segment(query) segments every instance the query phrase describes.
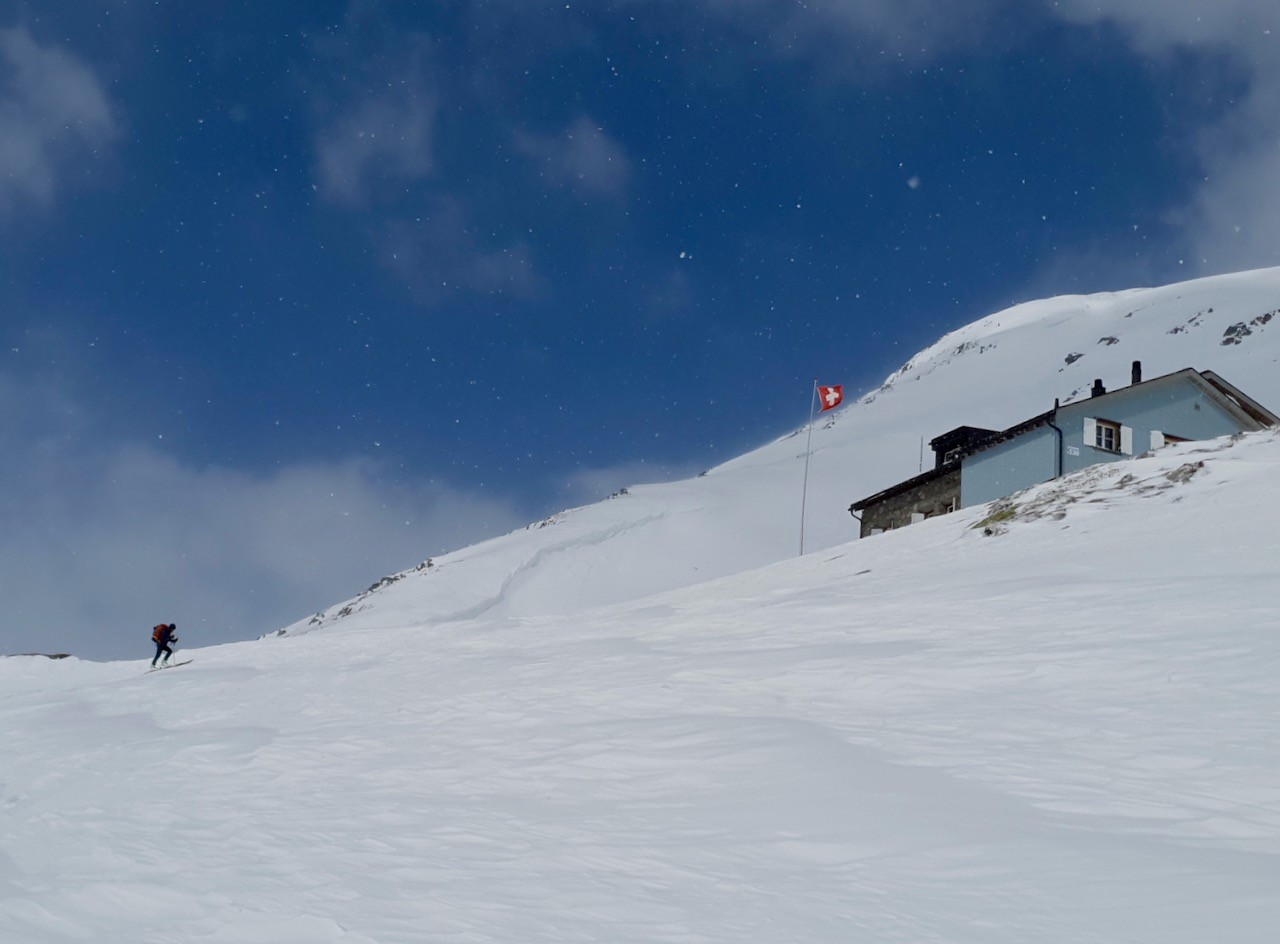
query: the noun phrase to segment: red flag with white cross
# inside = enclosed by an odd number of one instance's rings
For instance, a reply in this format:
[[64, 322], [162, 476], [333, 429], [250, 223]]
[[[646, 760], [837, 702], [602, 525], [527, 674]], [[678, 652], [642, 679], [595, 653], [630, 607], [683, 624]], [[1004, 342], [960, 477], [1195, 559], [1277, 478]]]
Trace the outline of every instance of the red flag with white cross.
[[843, 385], [835, 385], [833, 386], [818, 386], [817, 389], [821, 404], [821, 411], [832, 409], [839, 405], [843, 400]]

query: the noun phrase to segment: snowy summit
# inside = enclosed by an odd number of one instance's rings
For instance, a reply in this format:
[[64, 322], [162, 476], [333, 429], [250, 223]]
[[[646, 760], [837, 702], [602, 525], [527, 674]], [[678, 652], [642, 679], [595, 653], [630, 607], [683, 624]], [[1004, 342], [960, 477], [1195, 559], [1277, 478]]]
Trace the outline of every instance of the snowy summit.
[[351, 944], [418, 942], [1153, 942], [1272, 942], [1280, 923], [1280, 648], [1275, 611], [1280, 430], [1169, 445], [860, 541], [848, 505], [921, 471], [924, 442], [961, 424], [998, 430], [1125, 378], [1136, 359], [1152, 377], [1189, 368], [1213, 371], [1271, 410], [1280, 409], [1280, 270], [1262, 270], [1154, 289], [1032, 302], [989, 316], [943, 338], [863, 396], [820, 418], [812, 433], [804, 556], [799, 555], [804, 429], [684, 482], [620, 487], [615, 497], [413, 566], [259, 641], [177, 652], [191, 664], [148, 674], [143, 628], [136, 662], [0, 659], [0, 940], [36, 944], [82, 941]]

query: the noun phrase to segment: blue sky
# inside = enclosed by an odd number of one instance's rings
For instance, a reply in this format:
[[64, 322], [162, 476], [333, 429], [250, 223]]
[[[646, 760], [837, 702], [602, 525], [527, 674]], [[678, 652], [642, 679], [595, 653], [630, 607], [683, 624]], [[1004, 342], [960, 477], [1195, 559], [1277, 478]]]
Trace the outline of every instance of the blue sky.
[[0, 622], [0, 651], [70, 648], [90, 657], [130, 655], [158, 619], [190, 626], [193, 642], [252, 637], [355, 593], [383, 574], [634, 483], [695, 474], [805, 422], [812, 378], [864, 391], [942, 333], [1020, 299], [1148, 284], [1280, 263], [1280, 19], [1270, 3], [1112, 2], [1004, 2], [705, 0], [350, 2], [171, 4], [0, 1], [0, 241], [0, 559], [10, 611]]

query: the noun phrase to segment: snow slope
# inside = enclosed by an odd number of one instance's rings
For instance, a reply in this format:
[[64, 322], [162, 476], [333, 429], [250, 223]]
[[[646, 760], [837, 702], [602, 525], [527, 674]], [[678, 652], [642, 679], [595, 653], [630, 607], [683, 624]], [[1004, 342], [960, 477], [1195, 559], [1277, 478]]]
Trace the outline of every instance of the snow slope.
[[1280, 526], [1280, 436], [1268, 433], [1177, 447], [1038, 487], [999, 508], [970, 509], [889, 534], [637, 602], [561, 616], [513, 617], [488, 613], [438, 626], [392, 606], [360, 609], [324, 632], [195, 651], [192, 665], [148, 675], [144, 664], [0, 659], [0, 940], [36, 944], [87, 941], [204, 944], [388, 944], [404, 942], [1129, 942], [1273, 942], [1280, 923], [1280, 647], [1275, 606]]
[[[850, 504], [920, 471], [922, 443], [961, 424], [1000, 429], [1087, 394], [1095, 377], [1112, 389], [1129, 383], [1131, 362], [1140, 359], [1146, 379], [1190, 367], [1213, 370], [1273, 411], [1280, 407], [1280, 268], [1196, 280], [1167, 287], [1033, 302], [994, 314], [952, 333], [910, 360], [876, 391], [822, 419], [813, 432], [805, 535], [808, 552], [857, 538], [857, 523], [846, 511]], [[392, 576], [356, 599], [345, 601], [287, 628], [289, 635], [323, 627], [358, 609], [386, 607], [390, 618], [439, 622], [484, 614], [526, 616], [573, 613], [592, 606], [623, 602], [797, 556], [806, 436], [800, 430], [689, 481], [632, 487], [608, 501], [568, 511], [514, 533], [434, 559], [433, 564]], [[934, 461], [925, 445], [925, 468]]]
[[1270, 433], [1176, 447], [1046, 484], [1010, 499], [855, 543], [847, 504], [917, 470], [919, 442], [961, 423], [1003, 427], [1086, 390], [1095, 376], [1115, 387], [1139, 358], [1148, 377], [1189, 366], [1214, 370], [1274, 410], [1279, 404], [1280, 269], [1165, 288], [1020, 305], [953, 333], [814, 431], [808, 556], [796, 557], [803, 438], [791, 435], [687, 482], [642, 487], [388, 578], [366, 593], [264, 641], [185, 651], [192, 664], [148, 675], [145, 663], [0, 658], [0, 941], [237, 944], [497, 942], [1273, 942], [1280, 923], [1280, 650], [1274, 594], [1280, 563], [1280, 436]]

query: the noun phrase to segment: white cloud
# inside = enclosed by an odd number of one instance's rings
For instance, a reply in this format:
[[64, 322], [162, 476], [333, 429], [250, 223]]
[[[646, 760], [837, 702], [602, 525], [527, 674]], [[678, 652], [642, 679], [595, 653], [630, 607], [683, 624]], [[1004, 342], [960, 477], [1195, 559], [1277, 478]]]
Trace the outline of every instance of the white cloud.
[[1139, 50], [1149, 55], [1165, 55], [1175, 47], [1202, 48], [1212, 45], [1256, 46], [1260, 52], [1278, 37], [1268, 37], [1268, 30], [1277, 27], [1277, 10], [1272, 0], [1221, 0], [1211, 5], [1198, 0], [1110, 0], [1105, 5], [1092, 0], [1055, 0], [1046, 7], [1050, 13], [1066, 21], [1086, 25], [1108, 23], [1125, 31]]
[[519, 150], [538, 161], [545, 177], [557, 186], [566, 186], [586, 196], [618, 196], [625, 192], [631, 176], [631, 165], [624, 148], [586, 115], [578, 117], [562, 134], [547, 136], [517, 133], [516, 139]]
[[[1066, 273], [1089, 261], [1096, 277], [1108, 277], [1127, 285], [1148, 277], [1156, 280], [1280, 264], [1280, 114], [1280, 6], [1272, 0], [1226, 0], [1212, 5], [1195, 0], [1043, 0], [1038, 4], [1011, 4], [1002, 0], [977, 0], [970, 4], [939, 4], [925, 0], [827, 0], [801, 5], [775, 0], [703, 0], [706, 6], [744, 31], [759, 30], [765, 47], [776, 57], [806, 57], [829, 73], [859, 79], [885, 75], [883, 66], [935, 59], [947, 53], [1019, 42], [1045, 17], [1072, 26], [1109, 28], [1131, 48], [1133, 57], [1164, 78], [1180, 76], [1183, 94], [1242, 82], [1243, 92], [1217, 102], [1197, 101], [1194, 112], [1218, 111], [1192, 129], [1174, 122], [1171, 127], [1186, 137], [1167, 143], [1193, 159], [1198, 172], [1187, 198], [1163, 212], [1175, 240], [1174, 254], [1185, 261], [1185, 268], [1174, 273], [1168, 264], [1169, 244], [1152, 245], [1152, 259], [1119, 260], [1092, 246], [1066, 247], [1035, 281], [1047, 289], [1053, 272]], [[1159, 175], [1166, 170], [1153, 166], [1148, 172]], [[1194, 114], [1189, 106], [1180, 118]]]
[[120, 134], [108, 98], [93, 71], [68, 52], [52, 46], [41, 46], [25, 28], [0, 29], [0, 213], [9, 214], [26, 205], [48, 206], [53, 203], [75, 164], [91, 158]]
[[[1170, 144], [1198, 162], [1199, 178], [1184, 203], [1167, 207], [1164, 215], [1175, 234], [1177, 255], [1185, 259], [1186, 270], [1172, 273], [1166, 265], [1155, 265], [1157, 279], [1280, 264], [1280, 118], [1280, 6], [1272, 0], [1228, 0], [1210, 5], [1197, 0], [1042, 0], [1038, 3], [980, 0], [962, 4], [939, 4], [930, 0], [819, 0], [801, 5], [787, 0], [701, 0], [705, 9], [721, 17], [725, 27], [753, 36], [772, 57], [807, 60], [826, 75], [847, 81], [882, 80], [892, 68], [934, 60], [953, 52], [984, 52], [1017, 44], [1047, 22], [1111, 30], [1131, 47], [1133, 57], [1164, 77], [1180, 74], [1186, 90], [1195, 89], [1197, 73], [1207, 79], [1206, 88], [1228, 76], [1245, 84], [1243, 94], [1220, 101], [1217, 114]], [[1119, 270], [1120, 285], [1134, 283], [1123, 275], [1148, 263], [1109, 260], [1104, 251], [1072, 246], [1047, 266], [1061, 270], [1091, 256], [1108, 271]], [[1168, 255], [1169, 245], [1152, 246], [1153, 254]], [[1202, 100], [1195, 107], [1201, 113], [1213, 104]], [[632, 0], [637, 6], [670, 0]]]
[[343, 27], [332, 33], [325, 33], [313, 39], [314, 66], [304, 74], [303, 89], [311, 108], [316, 182], [323, 198], [352, 209], [374, 209], [402, 198], [408, 185], [428, 180], [435, 174], [437, 121], [444, 93], [435, 63], [435, 45], [429, 37], [416, 31], [387, 31], [379, 3], [352, 2]]
[[396, 483], [376, 463], [358, 458], [297, 463], [262, 475], [226, 468], [195, 468], [152, 444], [104, 440], [94, 434], [102, 418], [72, 394], [0, 372], [0, 440], [0, 571], [5, 577], [0, 613], [0, 651], [68, 651], [90, 658], [148, 657], [147, 628], [160, 620], [176, 622], [185, 644], [196, 645], [254, 637], [357, 594], [383, 575], [412, 566], [426, 557], [522, 526], [530, 517], [508, 503], [437, 483]]
[[[317, 56], [327, 67], [316, 72], [306, 91], [313, 103], [316, 183], [323, 197], [354, 215], [375, 246], [378, 261], [404, 284], [416, 300], [429, 307], [457, 294], [504, 294], [525, 297], [539, 287], [528, 244], [481, 233], [468, 192], [478, 181], [447, 179], [436, 169], [437, 123], [443, 101], [453, 101], [449, 82], [466, 84], [466, 77], [443, 75], [433, 65], [435, 43], [424, 34], [387, 35], [378, 14], [378, 4], [352, 4], [344, 31], [316, 42]], [[356, 58], [357, 39], [372, 29], [378, 36], [372, 53]]]
[[605, 467], [582, 467], [570, 473], [561, 484], [560, 492], [567, 507], [574, 507], [604, 500], [634, 486], [676, 481], [694, 477], [706, 469], [685, 463], [677, 464], [658, 462], [633, 461]]
[[358, 101], [348, 104], [322, 124], [316, 135], [317, 174], [322, 193], [332, 201], [352, 206], [365, 206], [386, 188], [427, 177], [433, 169], [432, 144], [437, 105], [436, 97], [415, 81], [403, 80], [398, 83]]
[[487, 248], [481, 244], [465, 203], [458, 199], [441, 198], [433, 201], [428, 209], [415, 219], [395, 219], [385, 224], [381, 252], [384, 265], [399, 277], [420, 302], [433, 305], [446, 297], [459, 294], [502, 294], [518, 297], [527, 297], [537, 292], [540, 283], [535, 273], [528, 247], [521, 242], [497, 248]]
[[727, 27], [745, 33], [757, 33], [763, 48], [781, 58], [809, 58], [831, 72], [867, 77], [884, 75], [887, 66], [928, 61], [946, 50], [973, 46], [989, 38], [993, 27], [1000, 24], [1000, 15], [1010, 9], [1007, 0], [971, 0], [965, 3], [939, 3], [935, 0], [818, 0], [802, 4], [790, 0], [702, 0], [706, 9], [723, 17]]
[[1271, 0], [1228, 0], [1212, 5], [1192, 0], [1117, 0], [1101, 7], [1090, 0], [1059, 0], [1050, 10], [1068, 22], [1086, 25], [1108, 25], [1119, 31], [1138, 54], [1152, 59], [1161, 68], [1186, 72], [1191, 69], [1230, 70], [1246, 83], [1242, 95], [1221, 101], [1218, 117], [1197, 129], [1184, 146], [1200, 161], [1200, 180], [1187, 204], [1170, 208], [1168, 217], [1182, 232], [1189, 275], [1238, 270], [1280, 264], [1280, 190], [1274, 184], [1280, 177], [1280, 8]]

